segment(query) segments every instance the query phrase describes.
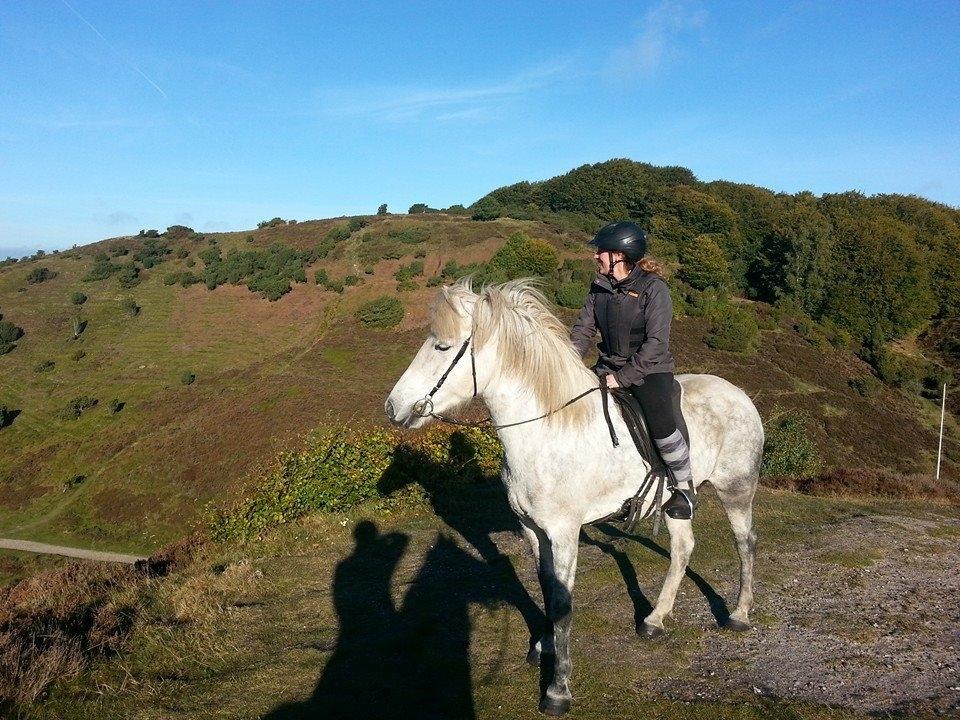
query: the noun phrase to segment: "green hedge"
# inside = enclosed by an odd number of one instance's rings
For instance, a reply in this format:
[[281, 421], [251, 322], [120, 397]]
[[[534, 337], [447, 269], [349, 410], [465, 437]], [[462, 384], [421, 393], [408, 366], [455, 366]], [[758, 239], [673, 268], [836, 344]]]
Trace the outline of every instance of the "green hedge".
[[373, 328], [385, 328], [394, 326], [400, 323], [404, 316], [404, 308], [402, 302], [394, 296], [382, 296], [362, 304], [356, 312], [356, 317], [363, 325]]

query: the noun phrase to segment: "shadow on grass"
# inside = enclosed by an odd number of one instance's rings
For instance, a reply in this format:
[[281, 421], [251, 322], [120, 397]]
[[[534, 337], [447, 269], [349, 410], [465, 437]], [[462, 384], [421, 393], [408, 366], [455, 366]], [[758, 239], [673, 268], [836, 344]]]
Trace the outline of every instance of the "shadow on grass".
[[[634, 605], [634, 618], [637, 631], [641, 628], [643, 619], [651, 612], [653, 608], [640, 589], [636, 573], [627, 554], [615, 547], [612, 543], [595, 540], [582, 531], [580, 539], [599, 548], [614, 559], [619, 567]], [[688, 567], [685, 575], [693, 581], [707, 601], [718, 626], [722, 627], [726, 625], [730, 617], [729, 606], [723, 597], [700, 575]], [[595, 526], [609, 538], [635, 541], [659, 555], [669, 560], [670, 556], [669, 551], [650, 538], [629, 534], [606, 522]]]
[[399, 608], [391, 597], [391, 578], [410, 540], [404, 533], [380, 533], [373, 522], [362, 521], [353, 533], [356, 543], [353, 553], [337, 565], [333, 581], [333, 599], [339, 622], [339, 639], [309, 700], [280, 706], [264, 717], [270, 720], [345, 718], [466, 718], [475, 718], [469, 651], [472, 625], [469, 614], [469, 603], [498, 604], [504, 602], [502, 581], [488, 565], [469, 554], [449, 538], [441, 536], [426, 555], [415, 579], [411, 582]]

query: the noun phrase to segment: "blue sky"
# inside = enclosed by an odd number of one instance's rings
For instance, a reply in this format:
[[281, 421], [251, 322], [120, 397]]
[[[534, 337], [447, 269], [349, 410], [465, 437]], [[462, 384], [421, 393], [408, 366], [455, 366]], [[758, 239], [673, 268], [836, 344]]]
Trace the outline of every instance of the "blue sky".
[[271, 216], [304, 219], [374, 212], [383, 201], [399, 213], [418, 201], [438, 207], [471, 202], [496, 187], [525, 179], [543, 180], [583, 164], [619, 157], [689, 167], [703, 180], [723, 178], [785, 191], [913, 193], [960, 207], [960, 6], [959, 2], [703, 2], [698, 1], [501, 3], [97, 2], [92, 0], [4, 0], [0, 5], [0, 257], [57, 248], [179, 223], [204, 231], [248, 228]]

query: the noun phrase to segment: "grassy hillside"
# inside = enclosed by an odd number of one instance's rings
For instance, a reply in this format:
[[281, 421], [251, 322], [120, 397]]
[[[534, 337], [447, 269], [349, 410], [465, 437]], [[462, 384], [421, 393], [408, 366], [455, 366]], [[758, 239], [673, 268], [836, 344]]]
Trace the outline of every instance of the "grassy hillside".
[[[122, 244], [129, 252], [110, 261], [125, 262], [145, 247], [146, 238], [116, 238], [54, 255], [0, 267], [0, 314], [25, 331], [12, 351], [0, 356], [0, 405], [20, 412], [0, 433], [0, 535], [145, 553], [189, 530], [207, 502], [227, 503], [257, 482], [282, 448], [298, 445], [298, 436], [320, 424], [354, 418], [381, 424], [383, 399], [423, 339], [426, 307], [435, 290], [425, 283], [453, 260], [461, 266], [487, 261], [516, 230], [551, 244], [561, 259], [590, 257], [582, 244], [590, 234], [554, 219], [475, 221], [464, 215], [369, 216], [365, 225], [330, 243], [331, 231], [345, 225], [346, 218], [278, 225], [247, 232], [188, 235], [164, 241], [171, 251], [158, 265], [140, 270], [138, 285], [124, 289], [117, 275], [85, 283], [99, 252], [114, 255]], [[676, 318], [673, 341], [680, 371], [717, 373], [746, 388], [766, 417], [782, 409], [801, 409], [810, 417], [809, 433], [830, 466], [879, 466], [906, 473], [932, 471], [937, 410], [933, 402], [877, 382], [870, 367], [848, 349], [828, 344], [788, 309], [736, 298], [760, 319], [756, 352], [744, 354], [713, 349], [704, 343], [712, 323], [702, 315]], [[266, 250], [276, 243], [306, 253], [328, 244], [324, 256], [314, 258], [304, 267], [305, 280], [274, 302], [240, 284], [222, 284], [210, 291], [202, 282], [185, 287], [164, 283], [170, 273], [202, 273], [206, 264], [197, 257], [215, 247], [225, 259], [231, 251]], [[406, 311], [402, 324], [387, 330], [364, 329], [353, 316], [360, 303], [383, 294], [400, 296]], [[399, 290], [395, 272], [418, 259], [424, 266], [412, 289]], [[352, 274], [361, 280], [337, 293], [313, 282], [318, 269], [337, 282]], [[96, 398], [98, 404], [71, 419], [63, 416], [70, 403], [80, 397]], [[956, 478], [957, 442], [947, 442], [946, 474]], [[44, 267], [54, 276], [32, 284], [27, 277]], [[70, 300], [77, 291], [89, 297], [79, 309]], [[74, 321], [78, 317], [87, 324], [76, 339]], [[557, 310], [569, 322], [575, 311]], [[123, 404], [118, 413], [110, 408], [113, 399]], [[950, 417], [950, 433], [957, 437], [956, 422]], [[194, 374], [195, 382], [184, 384], [184, 374]]]

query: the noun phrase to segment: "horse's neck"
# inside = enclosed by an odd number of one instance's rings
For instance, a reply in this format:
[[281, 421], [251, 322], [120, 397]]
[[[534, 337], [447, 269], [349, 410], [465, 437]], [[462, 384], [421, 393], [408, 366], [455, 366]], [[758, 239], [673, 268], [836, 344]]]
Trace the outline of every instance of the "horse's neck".
[[[501, 376], [494, 387], [488, 387], [481, 396], [489, 410], [492, 422], [497, 426], [529, 420], [533, 421], [511, 427], [499, 429], [498, 433], [508, 459], [515, 460], [530, 455], [539, 455], [544, 447], [571, 442], [583, 442], [593, 429], [592, 424], [585, 427], [560, 427], [545, 420], [532, 420], [557, 408], [546, 408], [531, 390], [515, 378]], [[593, 404], [598, 402], [598, 393], [592, 393], [575, 402]], [[572, 396], [591, 387], [586, 384]]]

